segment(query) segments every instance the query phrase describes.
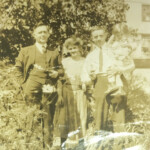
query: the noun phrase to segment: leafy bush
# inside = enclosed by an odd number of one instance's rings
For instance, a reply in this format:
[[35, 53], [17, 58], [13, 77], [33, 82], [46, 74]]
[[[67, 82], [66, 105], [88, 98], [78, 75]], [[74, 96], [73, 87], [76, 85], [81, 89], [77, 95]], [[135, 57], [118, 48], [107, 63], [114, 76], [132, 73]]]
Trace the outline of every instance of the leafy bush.
[[38, 120], [43, 113], [42, 111], [36, 108], [36, 106], [33, 107], [27, 106], [25, 102], [21, 93], [18, 93], [18, 85], [15, 79], [14, 74], [14, 67], [9, 65], [9, 67], [5, 65], [5, 62], [0, 62], [1, 75], [0, 82], [1, 85], [0, 90], [0, 107], [1, 111], [0, 116], [0, 149], [7, 150], [25, 150], [29, 149], [36, 150], [40, 150], [44, 147], [43, 146], [42, 123], [37, 123], [39, 122]]
[[128, 100], [128, 109], [127, 116], [126, 131], [129, 132], [135, 132], [141, 134], [142, 139], [141, 137], [138, 141], [138, 139], [135, 140], [136, 142], [142, 144], [144, 150], [148, 150], [149, 149], [149, 145], [150, 135], [149, 133], [150, 129], [150, 121], [149, 123], [150, 117], [149, 115], [150, 113], [149, 107], [150, 103], [150, 96], [149, 94], [145, 92], [145, 86], [146, 86], [148, 81], [140, 76], [136, 75], [134, 75], [131, 83], [129, 87]]

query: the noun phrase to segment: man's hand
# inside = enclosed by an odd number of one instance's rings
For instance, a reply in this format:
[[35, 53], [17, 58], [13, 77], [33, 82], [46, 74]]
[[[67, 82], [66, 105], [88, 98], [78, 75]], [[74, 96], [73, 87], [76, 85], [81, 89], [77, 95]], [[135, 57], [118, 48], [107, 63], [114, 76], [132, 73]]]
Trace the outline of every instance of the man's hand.
[[96, 79], [96, 75], [95, 71], [91, 71], [90, 76], [91, 80], [95, 80]]
[[120, 74], [121, 73], [121, 69], [120, 68], [116, 66], [111, 66], [113, 67], [110, 67], [107, 69], [107, 73], [110, 74], [115, 75], [116, 74]]
[[49, 74], [50, 77], [53, 78], [57, 78], [58, 74], [58, 72], [54, 70], [52, 70]]

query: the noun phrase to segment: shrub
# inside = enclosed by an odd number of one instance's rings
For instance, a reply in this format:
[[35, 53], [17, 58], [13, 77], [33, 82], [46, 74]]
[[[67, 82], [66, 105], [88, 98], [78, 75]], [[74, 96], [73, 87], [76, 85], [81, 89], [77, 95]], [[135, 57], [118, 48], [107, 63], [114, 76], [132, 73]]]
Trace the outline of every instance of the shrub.
[[[1, 75], [0, 82], [1, 85], [0, 90], [0, 107], [1, 111], [0, 116], [0, 149], [7, 150], [24, 150], [29, 149], [36, 150], [40, 150], [44, 147], [43, 146], [42, 123], [37, 126], [38, 120], [43, 113], [43, 112], [35, 107], [28, 107], [23, 99], [22, 93], [18, 93], [19, 89], [17, 88], [19, 88], [14, 76], [14, 67], [11, 65], [7, 65], [6, 67], [5, 62], [0, 62]], [[29, 124], [31, 125], [29, 128]], [[35, 127], [36, 124], [36, 129]]]

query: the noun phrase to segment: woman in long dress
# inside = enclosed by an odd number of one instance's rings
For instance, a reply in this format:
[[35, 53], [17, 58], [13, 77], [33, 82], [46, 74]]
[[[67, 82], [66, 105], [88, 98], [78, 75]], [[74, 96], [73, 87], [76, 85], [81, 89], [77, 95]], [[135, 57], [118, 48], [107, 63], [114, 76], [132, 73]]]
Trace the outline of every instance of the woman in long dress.
[[81, 74], [84, 62], [84, 57], [82, 57], [82, 42], [81, 38], [73, 37], [66, 40], [64, 46], [70, 55], [69, 57], [63, 59], [62, 62], [65, 72], [65, 80], [62, 86], [62, 96], [63, 106], [60, 111], [60, 114], [58, 118], [57, 126], [59, 126], [60, 136], [63, 140], [67, 138], [69, 133], [72, 132], [79, 130], [80, 133], [78, 135], [81, 137], [85, 135], [86, 130], [87, 110], [87, 104], [86, 97], [83, 90], [82, 89], [83, 86], [81, 80]]

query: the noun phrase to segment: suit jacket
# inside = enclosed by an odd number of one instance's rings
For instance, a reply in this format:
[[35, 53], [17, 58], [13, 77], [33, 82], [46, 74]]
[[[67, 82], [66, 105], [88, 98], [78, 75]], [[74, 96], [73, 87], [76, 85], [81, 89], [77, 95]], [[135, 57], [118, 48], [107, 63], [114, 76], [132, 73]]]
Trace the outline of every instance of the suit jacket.
[[[38, 48], [34, 45], [30, 46], [27, 47], [23, 48], [22, 48], [16, 60], [16, 66], [15, 64], [16, 70], [16, 76], [20, 85], [24, 84], [26, 81], [29, 75], [30, 69], [32, 68], [35, 61], [35, 56], [37, 49]], [[52, 51], [48, 49], [47, 50], [47, 61], [49, 65], [49, 68], [56, 67], [56, 69], [54, 70], [58, 71], [59, 76], [60, 75], [63, 74], [63, 69], [61, 67], [61, 58], [58, 51], [54, 50], [56, 51]]]

